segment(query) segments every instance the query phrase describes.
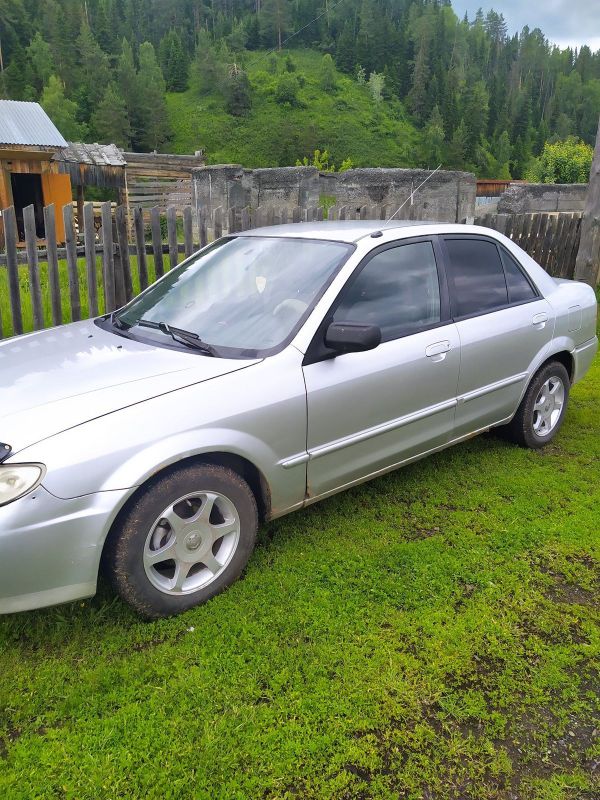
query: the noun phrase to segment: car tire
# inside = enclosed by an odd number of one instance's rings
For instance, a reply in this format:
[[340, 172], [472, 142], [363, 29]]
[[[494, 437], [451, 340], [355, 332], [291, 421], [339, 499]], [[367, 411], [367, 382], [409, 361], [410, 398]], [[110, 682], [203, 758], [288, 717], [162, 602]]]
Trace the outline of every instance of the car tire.
[[193, 464], [170, 470], [155, 480], [135, 498], [110, 534], [105, 551], [105, 561], [108, 577], [117, 593], [144, 618], [153, 619], [175, 615], [207, 601], [233, 583], [241, 574], [247, 564], [255, 545], [258, 522], [256, 499], [247, 483], [232, 470], [212, 464]]
[[514, 417], [510, 423], [497, 429], [503, 437], [524, 447], [535, 449], [539, 449], [550, 443], [556, 436], [563, 422], [568, 402], [570, 383], [569, 375], [563, 364], [557, 361], [553, 361], [542, 366], [532, 379]]

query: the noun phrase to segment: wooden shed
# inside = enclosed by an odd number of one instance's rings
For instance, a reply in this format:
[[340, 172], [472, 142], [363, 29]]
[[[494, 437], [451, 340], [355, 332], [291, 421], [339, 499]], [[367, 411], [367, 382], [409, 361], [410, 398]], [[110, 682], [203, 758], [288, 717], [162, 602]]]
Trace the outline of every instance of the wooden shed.
[[[15, 207], [19, 237], [24, 239], [23, 209], [29, 205], [34, 205], [37, 234], [41, 239], [44, 235], [43, 206], [54, 203], [58, 209], [72, 201], [71, 181], [68, 174], [61, 174], [54, 157], [67, 147], [67, 142], [38, 103], [6, 100], [0, 100], [0, 210], [11, 206]], [[61, 213], [56, 213], [56, 233], [58, 242], [64, 241], [64, 229]]]

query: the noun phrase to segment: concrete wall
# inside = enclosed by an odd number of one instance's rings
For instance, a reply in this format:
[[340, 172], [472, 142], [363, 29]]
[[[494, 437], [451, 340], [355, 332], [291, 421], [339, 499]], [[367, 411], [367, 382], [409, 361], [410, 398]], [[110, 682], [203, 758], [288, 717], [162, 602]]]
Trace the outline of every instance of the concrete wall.
[[[315, 167], [289, 167], [248, 170], [238, 165], [217, 165], [195, 169], [192, 174], [194, 205], [209, 214], [220, 205], [226, 213], [232, 207], [270, 207], [305, 208], [318, 205], [322, 194], [335, 199], [335, 205], [359, 208], [364, 205], [400, 206], [431, 173], [424, 170], [394, 169], [354, 169], [341, 173], [319, 173]], [[455, 222], [474, 216], [476, 180], [472, 173], [439, 171], [415, 194], [411, 217], [422, 219]], [[398, 217], [407, 217], [412, 206], [408, 202]]]
[[584, 211], [588, 184], [517, 184], [508, 188], [499, 199], [497, 209], [498, 213], [518, 214], [544, 212], [567, 211]]

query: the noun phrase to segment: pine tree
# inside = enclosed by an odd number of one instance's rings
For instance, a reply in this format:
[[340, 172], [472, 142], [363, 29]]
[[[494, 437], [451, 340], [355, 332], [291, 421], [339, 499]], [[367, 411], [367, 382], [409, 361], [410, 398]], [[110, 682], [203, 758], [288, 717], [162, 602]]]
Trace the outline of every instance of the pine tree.
[[45, 111], [67, 141], [81, 141], [86, 137], [87, 131], [86, 126], [79, 123], [76, 118], [77, 110], [77, 104], [73, 101], [66, 98], [63, 84], [57, 76], [52, 75], [43, 90], [40, 102]]
[[161, 40], [159, 48], [159, 60], [165, 80], [168, 91], [181, 92], [186, 90], [188, 78], [188, 61], [184, 52], [180, 37], [175, 30], [170, 30]]
[[125, 102], [116, 84], [112, 81], [108, 86], [101, 101], [91, 119], [92, 132], [99, 142], [108, 144], [112, 143], [123, 149], [128, 150], [131, 146], [131, 136], [132, 132], [130, 120]]
[[424, 132], [424, 165], [429, 168], [437, 167], [443, 160], [443, 150], [445, 138], [443, 120], [441, 113], [437, 104], [436, 104], [433, 109], [426, 128]]
[[261, 11], [261, 36], [266, 47], [277, 47], [278, 51], [282, 49], [282, 44], [290, 25], [290, 13], [289, 0], [264, 0]]
[[88, 120], [102, 98], [111, 77], [108, 57], [100, 48], [88, 24], [84, 21], [81, 26], [80, 34], [77, 40], [76, 45], [79, 58], [78, 63], [79, 71], [77, 96], [80, 115], [84, 120]]
[[227, 112], [234, 116], [245, 116], [250, 110], [252, 103], [250, 82], [245, 72], [238, 67], [237, 64], [233, 64], [230, 69], [228, 75], [224, 88], [224, 93]]
[[327, 92], [333, 92], [336, 88], [336, 83], [335, 68], [333, 60], [330, 54], [325, 54], [322, 58], [319, 73], [319, 84], [322, 89]]
[[33, 38], [27, 48], [27, 55], [32, 67], [35, 83], [35, 87], [40, 91], [48, 82], [51, 75], [55, 73], [56, 68], [49, 44], [44, 40], [39, 30]]
[[353, 25], [351, 20], [346, 20], [342, 32], [337, 41], [336, 52], [336, 62], [338, 69], [348, 74], [353, 74], [356, 63], [355, 40]]
[[139, 108], [138, 126], [134, 133], [134, 144], [142, 150], [149, 151], [158, 149], [169, 138], [170, 132], [165, 97], [166, 85], [158, 63], [153, 45], [147, 41], [140, 45], [139, 52], [139, 68], [136, 80]]

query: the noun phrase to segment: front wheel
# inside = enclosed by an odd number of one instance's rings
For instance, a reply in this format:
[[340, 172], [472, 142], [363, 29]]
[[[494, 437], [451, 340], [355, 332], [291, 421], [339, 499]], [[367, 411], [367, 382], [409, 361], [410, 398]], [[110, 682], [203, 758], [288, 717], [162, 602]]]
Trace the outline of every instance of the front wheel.
[[511, 423], [498, 429], [504, 437], [522, 446], [537, 449], [542, 448], [554, 439], [563, 422], [568, 402], [570, 383], [568, 372], [562, 363], [554, 361], [543, 366], [533, 378]]
[[204, 464], [177, 468], [160, 477], [134, 501], [117, 527], [112, 531], [107, 545], [106, 560], [111, 581], [118, 594], [145, 618], [156, 618], [173, 615], [205, 602], [235, 581], [246, 566], [255, 544], [258, 521], [256, 501], [247, 483], [233, 471], [219, 466]]

